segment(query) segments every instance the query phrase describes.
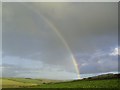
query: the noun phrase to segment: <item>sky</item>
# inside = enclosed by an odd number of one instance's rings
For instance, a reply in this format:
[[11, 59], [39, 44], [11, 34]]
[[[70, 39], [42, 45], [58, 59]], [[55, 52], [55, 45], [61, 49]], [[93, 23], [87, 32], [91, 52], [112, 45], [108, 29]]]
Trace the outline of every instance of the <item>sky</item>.
[[18, 3], [7, 2], [2, 4], [2, 49], [1, 54], [2, 52], [2, 62], [1, 66], [3, 71], [2, 72], [2, 77], [25, 77], [36, 78], [59, 79], [77, 79], [77, 74], [75, 68], [75, 66], [72, 61], [71, 54], [73, 55], [77, 63], [81, 78], [83, 78], [87, 76], [99, 74], [103, 73], [116, 72], [118, 71], [118, 56], [120, 53], [118, 52], [119, 48], [118, 43], [118, 8], [117, 3], [88, 3], [69, 3], [71, 2], [65, 3], [45, 3], [41, 2], [37, 3], [24, 2]]

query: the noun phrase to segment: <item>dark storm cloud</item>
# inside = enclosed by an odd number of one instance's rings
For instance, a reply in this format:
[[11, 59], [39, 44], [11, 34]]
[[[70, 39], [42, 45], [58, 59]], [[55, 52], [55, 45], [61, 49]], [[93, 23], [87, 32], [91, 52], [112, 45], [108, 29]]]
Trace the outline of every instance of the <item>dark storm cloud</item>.
[[[3, 49], [4, 55], [18, 56], [22, 58], [31, 58], [35, 60], [41, 60], [47, 63], [55, 65], [54, 64], [60, 65], [58, 64], [65, 66], [65, 65], [67, 66], [71, 65], [73, 68], [72, 59], [71, 61], [69, 57], [69, 53], [64, 45], [55, 33], [50, 29], [52, 29], [40, 16], [35, 13], [30, 11], [28, 8], [24, 7], [24, 5], [20, 4], [13, 4], [15, 3], [9, 4], [5, 3], [3, 6], [3, 14], [5, 14], [3, 17]], [[6, 21], [8, 20], [10, 16], [12, 17], [10, 21]], [[11, 13], [10, 15], [5, 13]], [[39, 54], [36, 56], [37, 53], [41, 53]], [[8, 10], [10, 11], [7, 11]]]
[[[46, 19], [56, 28], [57, 28], [60, 33], [65, 40], [68, 45], [73, 53], [77, 61], [80, 66], [80, 72], [83, 73], [92, 73], [103, 72], [116, 71], [118, 66], [114, 66], [117, 64], [116, 58], [117, 60], [116, 56], [111, 56], [109, 55], [111, 47], [112, 49], [116, 48], [118, 44], [118, 25], [118, 16], [117, 3], [3, 3], [3, 29], [2, 34], [3, 38], [2, 42], [3, 48], [3, 57], [4, 58], [8, 56], [12, 57], [10, 58], [11, 62], [14, 57], [18, 57], [20, 58], [16, 60], [16, 64], [19, 61], [24, 62], [25, 59], [31, 60], [34, 62], [39, 61], [43, 62], [43, 65], [49, 65], [47, 66], [52, 68], [50, 69], [53, 70], [54, 69], [54, 65], [59, 67], [57, 72], [63, 72], [64, 70], [70, 72], [75, 73], [74, 64], [73, 66], [72, 60], [70, 56], [71, 53], [66, 49], [66, 47], [63, 42], [57, 35], [54, 31], [52, 27], [47, 23], [45, 19]], [[103, 52], [99, 51], [97, 52], [99, 56], [94, 57], [96, 54], [97, 49], [98, 50], [103, 50]], [[105, 62], [109, 61], [106, 66], [102, 63], [107, 63]], [[7, 58], [6, 60], [9, 64], [10, 61]], [[5, 62], [4, 59], [3, 60], [4, 63]], [[102, 54], [107, 53], [104, 55]], [[26, 73], [21, 73], [24, 74]]]
[[[82, 52], [96, 50], [97, 48], [101, 48], [105, 47], [105, 48], [113, 44], [117, 44], [118, 34], [117, 36], [118, 30], [118, 16], [117, 3], [70, 3], [70, 5], [67, 3], [63, 4], [56, 3], [59, 5], [57, 6], [53, 3], [52, 2], [51, 7], [48, 7], [49, 3], [43, 3], [43, 5], [39, 5], [38, 3], [38, 7], [43, 7], [43, 15], [51, 21], [59, 30], [73, 51]], [[55, 5], [55, 9], [54, 7]], [[47, 11], [46, 9], [47, 7]], [[58, 13], [59, 11], [59, 15]]]

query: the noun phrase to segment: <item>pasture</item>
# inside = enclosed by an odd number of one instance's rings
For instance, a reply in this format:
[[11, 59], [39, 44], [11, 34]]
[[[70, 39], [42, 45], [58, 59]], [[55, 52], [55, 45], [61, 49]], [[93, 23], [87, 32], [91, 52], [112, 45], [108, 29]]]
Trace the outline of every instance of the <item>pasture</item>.
[[68, 81], [64, 82], [58, 81], [47, 80], [49, 81], [45, 80], [33, 79], [17, 78], [13, 78], [9, 79], [11, 78], [6, 78], [5, 80], [5, 77], [2, 81], [2, 85], [3, 83], [2, 87], [5, 88], [118, 88], [118, 83], [119, 79], [115, 79], [101, 80], [84, 80]]

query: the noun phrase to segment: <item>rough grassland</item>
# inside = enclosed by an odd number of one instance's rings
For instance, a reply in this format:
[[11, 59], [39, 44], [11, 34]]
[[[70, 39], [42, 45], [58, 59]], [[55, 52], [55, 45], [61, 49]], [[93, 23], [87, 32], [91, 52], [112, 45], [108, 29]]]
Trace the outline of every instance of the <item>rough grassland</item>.
[[29, 79], [23, 78], [3, 78], [2, 81], [2, 87], [5, 88], [18, 88], [27, 87], [31, 87], [44, 84], [48, 83], [52, 83], [59, 82], [61, 81], [55, 80], [51, 80], [37, 79], [31, 79], [27, 78]]
[[85, 80], [81, 81], [67, 82], [63, 82], [65, 83], [61, 82], [63, 83], [49, 84], [42, 85], [35, 87], [38, 88], [118, 88], [118, 79], [112, 79], [108, 80], [95, 80], [89, 81]]
[[2, 88], [16, 88], [24, 86], [25, 87], [30, 87], [38, 84], [32, 83], [27, 83], [14, 81], [6, 79], [2, 79]]
[[62, 82], [55, 82], [43, 83], [42, 84], [40, 80], [32, 79], [24, 79], [20, 78], [22, 79], [12, 79], [14, 80], [10, 79], [4, 79], [2, 80], [3, 86], [2, 84], [3, 88], [118, 88], [118, 79], [101, 80], [80, 80], [76, 81]]

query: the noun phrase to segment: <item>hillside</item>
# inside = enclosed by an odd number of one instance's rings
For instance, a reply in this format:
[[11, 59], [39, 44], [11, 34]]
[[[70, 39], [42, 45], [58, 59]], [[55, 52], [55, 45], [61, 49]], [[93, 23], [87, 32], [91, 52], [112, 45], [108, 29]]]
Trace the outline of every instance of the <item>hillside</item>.
[[64, 81], [54, 80], [39, 79], [23, 78], [3, 78], [2, 80], [3, 86], [2, 84], [3, 88], [118, 88], [118, 81], [120, 80], [119, 78], [120, 74], [104, 74], [102, 75], [96, 76], [82, 79], [80, 80], [65, 81], [63, 82]]
[[35, 88], [118, 88], [118, 79], [111, 79], [109, 80], [88, 80], [90, 81], [82, 80], [75, 81], [73, 82], [74, 81], [69, 82], [65, 82], [52, 84], [47, 84], [34, 87]]
[[52, 80], [42, 79], [38, 79], [24, 78], [2, 78], [2, 87], [5, 88], [14, 88], [27, 87], [31, 87], [44, 84], [51, 83], [60, 82], [62, 81], [56, 80]]
[[120, 74], [115, 74], [109, 73], [111, 74], [104, 74], [92, 77], [85, 78], [80, 80], [75, 80], [67, 82], [63, 82], [51, 84], [47, 84], [35, 87], [38, 88], [120, 88], [119, 86]]

